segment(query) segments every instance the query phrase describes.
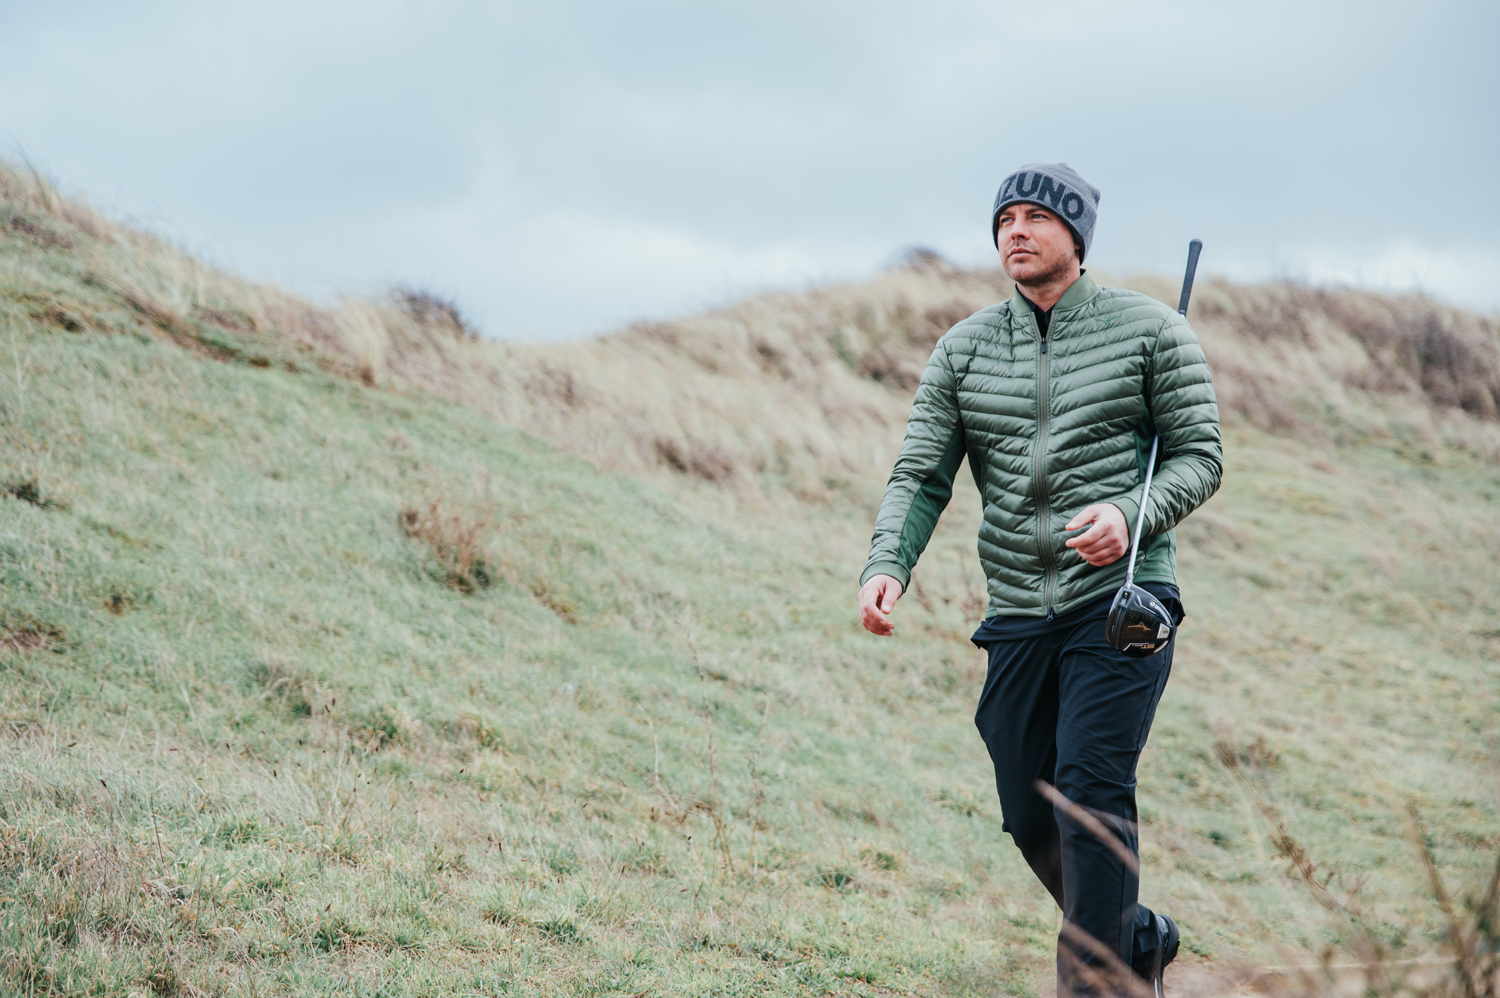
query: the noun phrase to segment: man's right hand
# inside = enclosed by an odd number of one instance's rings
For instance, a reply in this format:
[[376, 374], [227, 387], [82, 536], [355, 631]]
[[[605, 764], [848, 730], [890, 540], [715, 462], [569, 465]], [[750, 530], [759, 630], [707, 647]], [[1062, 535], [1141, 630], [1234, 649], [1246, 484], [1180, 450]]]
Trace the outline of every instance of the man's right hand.
[[903, 586], [899, 581], [889, 575], [874, 575], [866, 582], [859, 592], [859, 603], [862, 625], [871, 633], [881, 636], [891, 636], [895, 627], [889, 617], [897, 601], [903, 593]]

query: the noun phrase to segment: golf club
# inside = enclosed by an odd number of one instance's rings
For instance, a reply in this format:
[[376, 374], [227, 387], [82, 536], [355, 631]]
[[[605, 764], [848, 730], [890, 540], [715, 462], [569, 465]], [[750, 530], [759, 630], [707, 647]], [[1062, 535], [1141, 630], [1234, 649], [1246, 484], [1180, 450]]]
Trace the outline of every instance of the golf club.
[[[1141, 499], [1127, 565], [1127, 580], [1115, 596], [1106, 623], [1106, 639], [1116, 650], [1129, 657], [1146, 657], [1157, 653], [1169, 644], [1175, 632], [1175, 624], [1170, 613], [1156, 597], [1133, 582], [1141, 534], [1143, 530], [1151, 481], [1157, 457], [1160, 440], [1159, 435], [1153, 439], [1146, 469]], [[1199, 239], [1190, 241], [1188, 260], [1178, 310], [1185, 318], [1202, 244]]]

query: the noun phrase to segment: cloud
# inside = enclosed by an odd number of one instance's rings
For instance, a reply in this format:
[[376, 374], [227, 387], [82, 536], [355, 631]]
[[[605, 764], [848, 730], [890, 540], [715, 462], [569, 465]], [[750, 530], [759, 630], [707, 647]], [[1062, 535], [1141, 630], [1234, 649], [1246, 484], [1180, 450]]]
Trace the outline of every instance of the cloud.
[[1327, 273], [1396, 275], [1397, 263], [1371, 264], [1365, 246], [1420, 246], [1437, 255], [1432, 289], [1475, 287], [1470, 260], [1500, 253], [1500, 199], [1484, 166], [1500, 157], [1500, 67], [1483, 49], [1500, 24], [1492, 5], [1442, 0], [1416, 8], [1383, 0], [1310, 4], [1276, 0], [1233, 8], [1151, 0], [1138, 4], [905, 3], [767, 0], [754, 5], [676, 2], [491, 4], [453, 0], [305, 3], [29, 5], [0, 13], [0, 132], [74, 187], [124, 213], [143, 216], [233, 266], [319, 294], [395, 279], [427, 283], [453, 294], [494, 336], [568, 336], [762, 287], [867, 272], [904, 244], [928, 244], [961, 262], [991, 261], [986, 212], [998, 178], [1024, 160], [1066, 159], [1105, 191], [1094, 257], [1106, 270], [1176, 269], [1187, 237], [1205, 237], [1210, 255], [1255, 278], [1322, 261]]
[[659, 318], [701, 310], [755, 290], [804, 286], [867, 273], [874, 248], [856, 244], [815, 244], [804, 241], [742, 245], [710, 236], [695, 228], [652, 224], [630, 216], [593, 215], [570, 210], [537, 213], [506, 222], [464, 208], [436, 211], [371, 230], [368, 241], [378, 250], [398, 254], [400, 242], [443, 247], [444, 255], [436, 260], [412, 260], [406, 271], [420, 282], [461, 299], [483, 329], [503, 323], [518, 338], [573, 337], [609, 329], [632, 321]]
[[1393, 291], [1411, 291], [1461, 304], [1483, 311], [1500, 312], [1500, 285], [1494, 278], [1500, 271], [1500, 253], [1490, 246], [1435, 247], [1399, 240], [1362, 250], [1307, 247], [1288, 253], [1281, 266], [1283, 276], [1311, 283], [1335, 283]]

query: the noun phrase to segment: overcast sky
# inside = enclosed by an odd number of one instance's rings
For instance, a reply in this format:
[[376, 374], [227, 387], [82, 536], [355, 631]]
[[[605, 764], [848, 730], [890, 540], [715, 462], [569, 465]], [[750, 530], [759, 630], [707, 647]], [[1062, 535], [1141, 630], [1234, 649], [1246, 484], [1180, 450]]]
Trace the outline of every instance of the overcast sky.
[[1204, 269], [1236, 277], [1285, 276], [1419, 289], [1486, 310], [1500, 309], [1500, 4], [1489, 2], [1041, 2], [541, 2], [0, 2], [0, 151], [28, 156], [69, 190], [166, 233], [224, 265], [324, 298], [405, 282], [451, 296], [489, 336], [518, 339], [566, 338], [712, 305], [755, 290], [869, 275], [918, 244], [966, 264], [994, 261], [987, 218], [997, 183], [1021, 162], [1066, 160], [1104, 192], [1091, 262], [1108, 271], [1178, 271], [1188, 238], [1205, 239]]

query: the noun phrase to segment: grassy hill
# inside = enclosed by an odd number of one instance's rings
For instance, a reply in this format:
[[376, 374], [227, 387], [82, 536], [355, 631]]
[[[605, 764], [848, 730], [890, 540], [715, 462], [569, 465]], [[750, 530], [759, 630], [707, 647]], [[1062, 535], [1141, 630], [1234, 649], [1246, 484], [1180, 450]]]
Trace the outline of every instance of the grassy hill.
[[[1046, 987], [1058, 915], [1002, 832], [988, 762], [970, 719], [984, 663], [966, 639], [983, 607], [973, 489], [955, 498], [901, 608], [895, 641], [865, 635], [850, 608], [874, 510], [925, 352], [950, 321], [1008, 291], [1002, 279], [920, 258], [868, 284], [755, 299], [706, 315], [561, 347], [500, 346], [477, 340], [448, 305], [416, 292], [322, 308], [236, 278], [60, 196], [42, 179], [6, 166], [0, 176], [0, 991], [17, 994], [744, 995], [1032, 994]], [[1185, 923], [1185, 962], [1216, 973], [1378, 943], [1393, 961], [1439, 952], [1445, 923], [1407, 834], [1410, 804], [1453, 891], [1482, 883], [1498, 848], [1493, 711], [1500, 637], [1500, 333], [1495, 322], [1425, 301], [1290, 286], [1207, 284], [1194, 309], [1226, 409], [1226, 486], [1180, 533], [1188, 623], [1141, 773], [1145, 899]]]

